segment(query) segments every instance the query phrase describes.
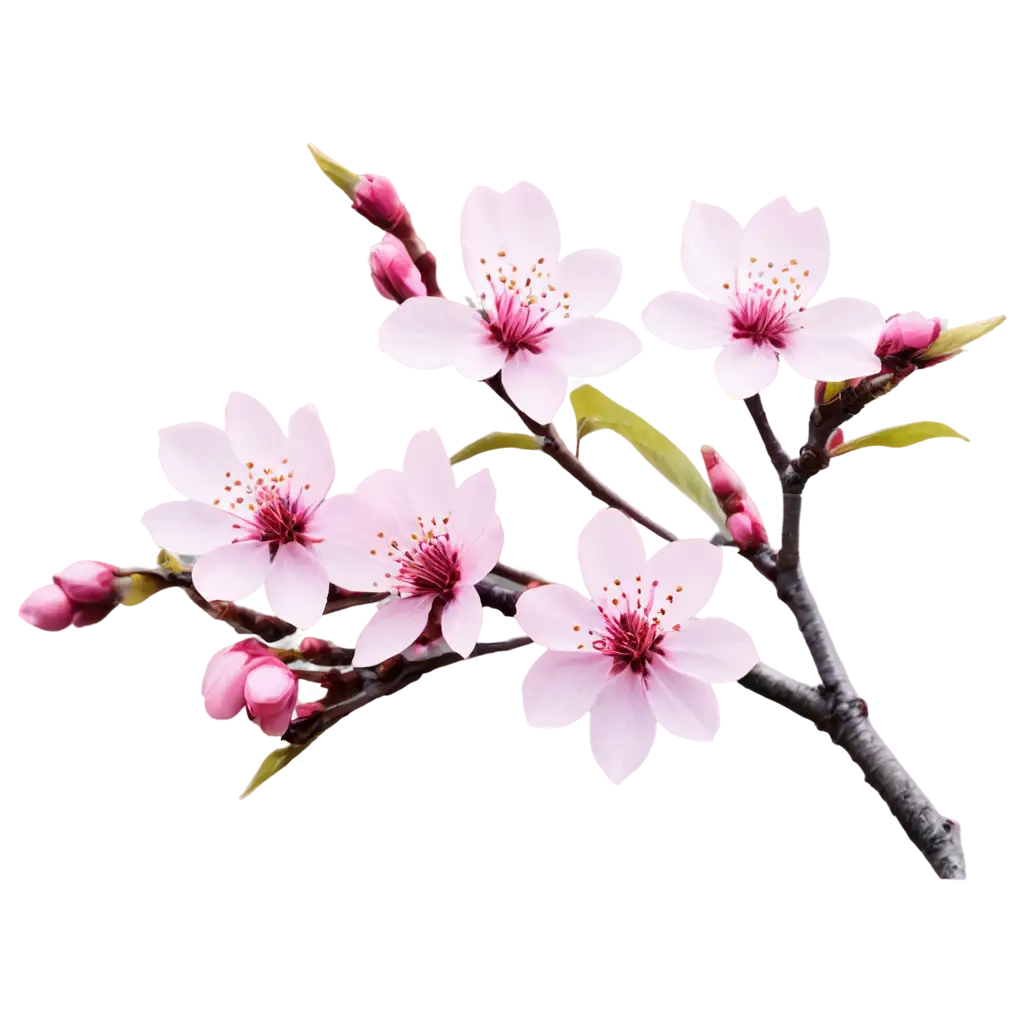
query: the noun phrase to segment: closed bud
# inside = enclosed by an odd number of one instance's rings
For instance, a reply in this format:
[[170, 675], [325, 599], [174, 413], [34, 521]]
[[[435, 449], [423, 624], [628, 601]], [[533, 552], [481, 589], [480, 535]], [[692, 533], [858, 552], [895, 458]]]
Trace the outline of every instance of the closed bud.
[[826, 451], [830, 453], [840, 445], [844, 443], [844, 436], [842, 428], [836, 428], [829, 437], [826, 446]]
[[202, 693], [207, 713], [214, 719], [229, 719], [238, 714], [245, 705], [244, 687], [248, 671], [254, 664], [264, 660], [275, 660], [268, 647], [258, 640], [249, 638], [222, 650], [213, 656], [208, 664], [202, 683]]
[[382, 175], [366, 174], [360, 176], [354, 190], [353, 199], [353, 209], [384, 231], [393, 231], [408, 219], [408, 213], [391, 181]]
[[297, 702], [298, 682], [293, 672], [276, 659], [263, 659], [251, 666], [246, 675], [244, 687], [245, 702], [250, 716], [267, 735], [282, 736], [287, 729]]
[[706, 470], [711, 487], [720, 504], [723, 500], [735, 495], [745, 494], [745, 489], [741, 479], [712, 446], [704, 445], [701, 450]]
[[372, 280], [377, 290], [382, 296], [398, 303], [413, 297], [425, 295], [427, 291], [419, 271], [402, 243], [392, 235], [386, 233], [383, 240], [371, 247], [369, 259]]
[[84, 604], [95, 604], [113, 602], [115, 595], [114, 576], [117, 568], [102, 562], [90, 561], [78, 561], [53, 577], [54, 583], [58, 585], [73, 602]]
[[888, 358], [910, 359], [917, 353], [931, 345], [940, 334], [943, 324], [940, 318], [927, 318], [917, 311], [903, 314], [896, 314], [887, 320], [876, 346], [876, 355], [884, 361]]
[[28, 596], [19, 609], [19, 616], [32, 626], [47, 631], [57, 631], [65, 629], [72, 624], [75, 608], [73, 603], [60, 587], [53, 583], [38, 589]]
[[768, 535], [765, 527], [756, 508], [747, 498], [747, 509], [734, 514], [727, 519], [726, 526], [741, 551], [754, 550], [768, 544]]

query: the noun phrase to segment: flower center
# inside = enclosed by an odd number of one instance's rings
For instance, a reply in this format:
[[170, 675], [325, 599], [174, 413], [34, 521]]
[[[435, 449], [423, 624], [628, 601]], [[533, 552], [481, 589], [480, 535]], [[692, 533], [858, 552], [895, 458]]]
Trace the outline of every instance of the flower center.
[[492, 257], [479, 257], [490, 292], [483, 290], [478, 293], [483, 317], [489, 328], [493, 342], [510, 358], [521, 352], [537, 354], [542, 350], [545, 338], [555, 327], [548, 319], [563, 320], [570, 318], [570, 292], [557, 287], [552, 278], [551, 265], [542, 257], [520, 264], [502, 248]]
[[797, 328], [791, 321], [791, 313], [803, 311], [803, 284], [812, 272], [796, 259], [767, 260], [751, 255], [745, 281], [739, 271], [735, 282], [723, 282], [722, 286], [731, 298], [731, 313], [734, 339], [746, 341], [756, 347], [767, 345], [777, 350], [784, 349], [789, 338]]
[[318, 542], [306, 533], [309, 518], [315, 507], [305, 499], [310, 483], [299, 484], [294, 478], [294, 472], [287, 469], [288, 459], [281, 459], [281, 467], [268, 467], [259, 472], [250, 461], [240, 478], [231, 472], [225, 472], [224, 497], [214, 499], [213, 503], [239, 520], [232, 528], [241, 532], [232, 542], [252, 541], [256, 540], [276, 546], [297, 542], [306, 545]]
[[[592, 649], [614, 659], [613, 675], [629, 670], [646, 679], [651, 660], [662, 652], [663, 639], [668, 631], [663, 624], [667, 606], [674, 601], [674, 594], [683, 591], [681, 584], [673, 588], [661, 598], [664, 606], [654, 609], [660, 583], [656, 580], [650, 584], [646, 604], [642, 603], [642, 577], [638, 576], [635, 603], [633, 607], [620, 579], [612, 580], [612, 589], [605, 587], [610, 596], [611, 608], [606, 603], [597, 606], [605, 624], [603, 632], [591, 642]], [[678, 630], [680, 625], [674, 624], [670, 629]]]
[[[416, 516], [420, 529], [409, 537], [413, 543], [404, 551], [395, 539], [387, 543], [387, 556], [394, 559], [393, 571], [384, 573], [384, 579], [388, 581], [391, 590], [400, 597], [422, 597], [433, 596], [446, 600], [451, 598], [460, 579], [459, 552], [445, 528], [450, 518], [445, 516], [438, 524], [437, 519], [430, 519], [429, 526], [422, 516]], [[375, 556], [378, 551], [374, 550], [370, 553]]]

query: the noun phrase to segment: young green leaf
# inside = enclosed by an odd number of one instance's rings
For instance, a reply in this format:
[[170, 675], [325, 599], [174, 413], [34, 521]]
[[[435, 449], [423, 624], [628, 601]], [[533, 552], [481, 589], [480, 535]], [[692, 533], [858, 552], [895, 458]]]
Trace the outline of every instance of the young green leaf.
[[909, 446], [929, 439], [946, 437], [970, 440], [945, 424], [929, 421], [923, 421], [881, 430], [840, 444], [829, 453], [833, 458], [851, 451], [870, 446], [880, 446], [896, 448]]
[[480, 438], [461, 449], [451, 457], [450, 461], [453, 465], [488, 451], [504, 448], [514, 448], [526, 450], [539, 450], [542, 446], [542, 440], [532, 435], [519, 433], [499, 432], [492, 432]]
[[359, 176], [341, 165], [328, 156], [311, 143], [307, 145], [313, 157], [324, 174], [336, 185], [343, 190], [350, 199], [354, 198], [355, 187], [358, 183]]
[[839, 381], [837, 382], [829, 382], [825, 383], [822, 400], [819, 404], [823, 405], [829, 403], [848, 387], [848, 381]]
[[947, 329], [941, 332], [934, 342], [920, 354], [920, 358], [927, 361], [957, 353], [967, 344], [981, 337], [999, 326], [1005, 319], [1005, 314], [996, 317], [971, 324]]
[[720, 529], [724, 524], [724, 517], [710, 488], [697, 468], [675, 444], [635, 413], [616, 403], [593, 386], [584, 385], [572, 391], [570, 398], [577, 420], [577, 445], [588, 434], [601, 429], [610, 429], [625, 439], [655, 468], [680, 491], [706, 513]]
[[162, 548], [158, 548], [154, 553], [154, 561], [163, 569], [169, 572], [184, 572], [185, 568], [178, 560], [176, 555], [172, 555], [169, 551], [166, 551]]
[[148, 573], [132, 573], [127, 587], [123, 589], [120, 603], [126, 606], [134, 606], [142, 603], [154, 594], [164, 589], [170, 584], [159, 575]]
[[272, 776], [282, 769], [310, 745], [311, 741], [304, 744], [293, 744], [274, 750], [266, 757], [253, 777], [238, 799], [243, 799], [249, 795]]

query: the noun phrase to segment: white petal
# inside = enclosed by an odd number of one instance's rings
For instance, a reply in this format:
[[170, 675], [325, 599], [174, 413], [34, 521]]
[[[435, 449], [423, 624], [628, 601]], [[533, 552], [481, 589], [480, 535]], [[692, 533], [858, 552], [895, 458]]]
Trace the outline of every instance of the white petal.
[[159, 431], [159, 459], [167, 480], [181, 495], [205, 503], [211, 503], [216, 499], [226, 500], [235, 480], [245, 480], [243, 464], [235, 454], [226, 431], [208, 424], [193, 422], [165, 428]]
[[774, 348], [769, 345], [753, 346], [744, 341], [736, 341], [723, 348], [715, 362], [715, 371], [720, 385], [730, 397], [744, 399], [757, 394], [773, 382], [778, 372], [778, 357]]
[[[789, 286], [804, 304], [810, 301], [825, 279], [829, 264], [830, 252], [828, 232], [820, 210], [815, 208], [802, 212], [796, 211], [785, 197], [780, 197], [754, 214], [742, 232], [740, 270], [753, 275], [748, 279], [743, 272], [739, 282], [742, 291], [745, 281], [764, 281], [759, 275], [777, 276]], [[796, 282], [787, 281], [791, 276]]]
[[502, 382], [510, 398], [519, 409], [540, 424], [550, 423], [564, 399], [567, 387], [567, 376], [553, 358], [547, 358], [543, 355], [535, 356], [521, 353], [516, 357], [506, 362], [502, 370]]
[[180, 554], [203, 554], [214, 548], [229, 544], [239, 534], [234, 528], [237, 519], [211, 505], [191, 500], [164, 503], [148, 510], [142, 517], [142, 523], [150, 533], [155, 543], [172, 552]]
[[225, 428], [237, 458], [244, 463], [253, 462], [257, 467], [276, 466], [289, 456], [288, 446], [283, 432], [272, 414], [256, 398], [234, 391], [229, 397], [225, 411]]
[[816, 381], [837, 381], [866, 376], [879, 372], [881, 365], [871, 348], [854, 339], [840, 336], [828, 337], [806, 332], [780, 352], [792, 370], [804, 377]]
[[647, 562], [642, 540], [636, 527], [628, 517], [618, 510], [604, 509], [596, 514], [584, 528], [580, 535], [578, 547], [579, 564], [587, 589], [596, 605], [603, 607], [610, 616], [617, 607], [623, 610], [636, 600], [637, 577], [641, 577]]
[[537, 727], [561, 727], [574, 723], [591, 710], [600, 693], [610, 681], [609, 671], [612, 666], [612, 659], [595, 652], [567, 652], [547, 650], [535, 661], [523, 681], [523, 705], [528, 724]]
[[419, 369], [435, 369], [451, 365], [462, 350], [489, 335], [486, 326], [478, 314], [467, 305], [439, 297], [423, 296], [408, 299], [396, 308], [381, 325], [379, 333], [380, 349], [404, 365]]
[[[692, 202], [683, 229], [681, 249], [681, 261], [684, 273], [692, 286], [703, 295], [717, 302], [726, 302], [736, 285], [737, 268], [740, 258], [741, 227], [735, 218], [725, 210], [711, 205]], [[730, 284], [730, 289], [724, 289], [723, 284]]]
[[643, 574], [645, 587], [657, 584], [655, 591], [655, 607], [663, 624], [667, 627], [693, 618], [710, 600], [722, 572], [723, 562], [722, 548], [702, 539], [696, 538], [674, 541], [664, 546], [648, 560]]
[[809, 300], [801, 317], [801, 322], [810, 334], [859, 339], [872, 352], [886, 326], [886, 311], [880, 304], [851, 296], [830, 294], [826, 292]]
[[598, 764], [613, 783], [619, 784], [642, 764], [650, 751], [656, 735], [656, 723], [639, 676], [629, 671], [622, 673], [601, 690], [590, 713], [590, 735], [592, 752]]
[[641, 351], [640, 341], [631, 329], [614, 321], [598, 318], [573, 318], [553, 330], [545, 342], [545, 353], [550, 355], [568, 376], [588, 377], [606, 374], [622, 366]]
[[400, 653], [413, 644], [425, 628], [433, 601], [431, 596], [396, 599], [379, 608], [359, 636], [352, 667], [367, 667], [379, 664], [388, 658]]
[[198, 592], [208, 601], [216, 600], [235, 601], [249, 596], [263, 585], [270, 568], [270, 545], [257, 541], [235, 543], [220, 547], [202, 555], [193, 568], [193, 582]]
[[676, 671], [710, 683], [719, 683], [736, 681], [750, 671], [758, 662], [758, 655], [752, 639], [742, 628], [726, 620], [715, 618], [708, 618], [682, 623], [680, 629], [669, 631], [664, 638], [665, 660]]
[[643, 311], [642, 320], [646, 328], [658, 338], [679, 348], [693, 350], [719, 347], [730, 343], [732, 339], [732, 318], [729, 309], [718, 302], [689, 293], [674, 291], [657, 296]]
[[481, 381], [489, 378], [499, 371], [506, 361], [506, 352], [496, 344], [489, 333], [475, 337], [462, 346], [457, 352], [454, 361], [454, 367], [462, 375], [472, 380]]
[[267, 598], [274, 614], [292, 623], [299, 629], [307, 629], [314, 625], [322, 616], [327, 597], [329, 584], [327, 570], [319, 558], [311, 551], [296, 543], [280, 545], [271, 565], [265, 584]]
[[516, 619], [521, 629], [536, 642], [553, 650], [566, 651], [589, 650], [594, 637], [604, 629], [604, 623], [593, 602], [569, 587], [558, 583], [528, 589], [519, 596], [516, 607]]
[[442, 634], [449, 647], [464, 658], [469, 657], [480, 636], [483, 619], [483, 611], [480, 598], [475, 588], [471, 585], [457, 587], [453, 598], [443, 609], [441, 617], [441, 626]]
[[608, 251], [597, 249], [587, 249], [572, 253], [560, 260], [549, 270], [552, 285], [558, 294], [570, 293], [563, 301], [574, 319], [594, 316], [607, 306], [618, 288], [622, 274], [622, 265], [619, 257]]
[[697, 741], [711, 741], [718, 730], [720, 720], [718, 702], [713, 689], [708, 683], [676, 672], [662, 661], [655, 659], [650, 666], [646, 695], [652, 711], [659, 724], [673, 734], [682, 738]]

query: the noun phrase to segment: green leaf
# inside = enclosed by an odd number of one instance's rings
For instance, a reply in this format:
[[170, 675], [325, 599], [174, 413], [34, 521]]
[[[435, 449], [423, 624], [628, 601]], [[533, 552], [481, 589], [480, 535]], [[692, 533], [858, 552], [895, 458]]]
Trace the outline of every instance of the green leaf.
[[185, 571], [185, 567], [176, 556], [165, 549], [161, 549], [157, 557], [157, 565], [161, 568], [174, 573], [181, 573]]
[[842, 443], [830, 452], [833, 458], [851, 451], [870, 446], [881, 446], [893, 448], [906, 447], [929, 439], [946, 437], [970, 440], [944, 424], [928, 420], [885, 429]]
[[829, 403], [837, 397], [844, 390], [848, 387], [848, 381], [840, 381], [836, 382], [826, 382], [822, 400], [820, 404], [824, 405]]
[[307, 748], [313, 742], [312, 740], [304, 744], [293, 744], [274, 750], [266, 757], [253, 777], [238, 799], [244, 799], [270, 778], [282, 769]]
[[154, 594], [166, 588], [168, 584], [162, 577], [148, 573], [132, 573], [130, 577], [130, 583], [119, 602], [126, 606], [134, 606], [142, 603]]
[[1004, 322], [1005, 316], [1001, 315], [996, 317], [971, 324], [947, 329], [941, 332], [934, 342], [919, 357], [928, 361], [957, 352], [967, 344], [988, 333]]
[[572, 391], [570, 398], [577, 420], [577, 445], [588, 434], [601, 429], [610, 429], [625, 439], [672, 484], [706, 513], [719, 528], [723, 527], [725, 520], [712, 491], [699, 471], [683, 452], [665, 436], [636, 414], [613, 401], [593, 386], [584, 385]]
[[354, 199], [355, 188], [360, 176], [350, 171], [325, 154], [312, 144], [308, 144], [309, 150], [323, 173], [336, 185], [343, 190], [350, 199]]
[[454, 465], [485, 452], [502, 448], [514, 448], [526, 450], [539, 450], [542, 446], [542, 440], [532, 435], [519, 433], [499, 432], [492, 432], [480, 438], [461, 449], [451, 457], [450, 462]]

